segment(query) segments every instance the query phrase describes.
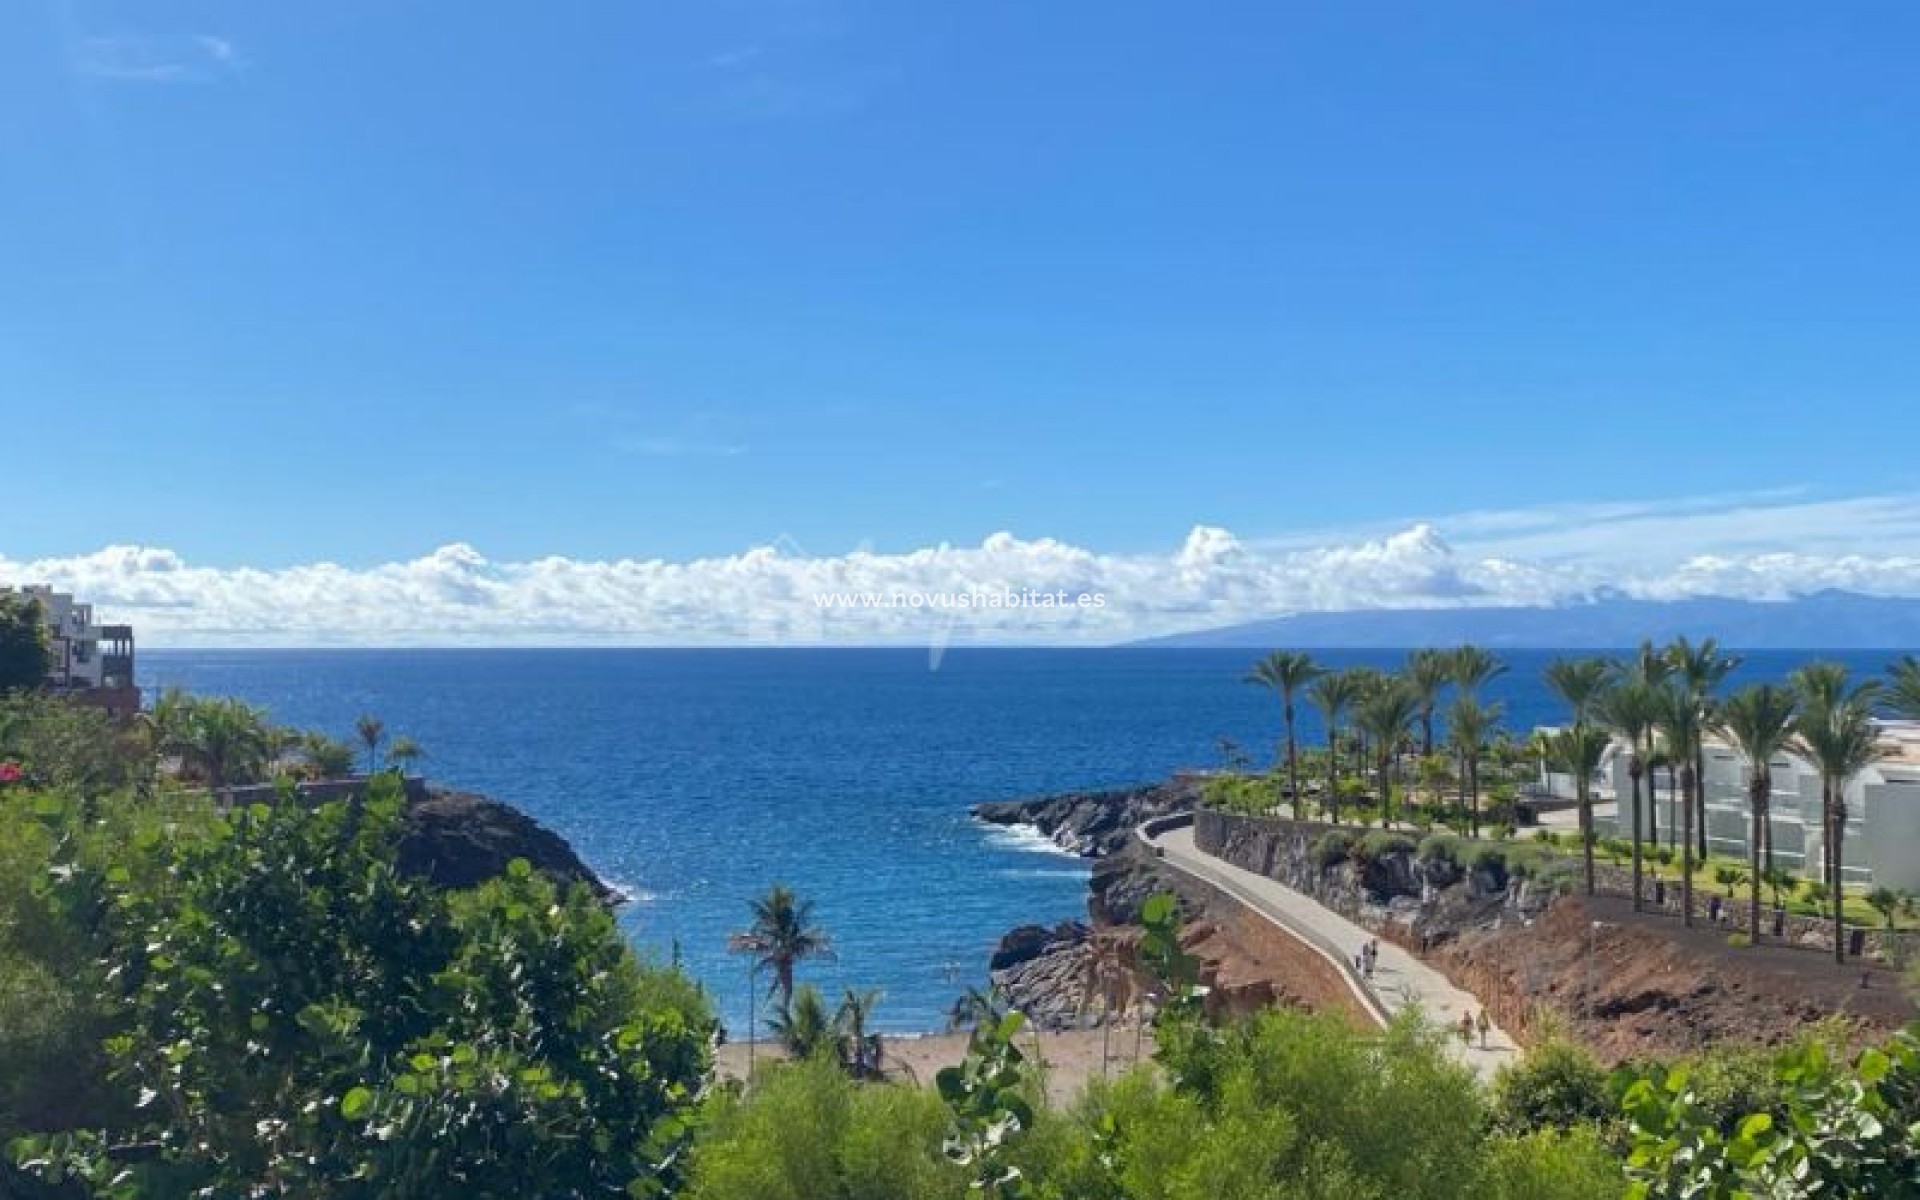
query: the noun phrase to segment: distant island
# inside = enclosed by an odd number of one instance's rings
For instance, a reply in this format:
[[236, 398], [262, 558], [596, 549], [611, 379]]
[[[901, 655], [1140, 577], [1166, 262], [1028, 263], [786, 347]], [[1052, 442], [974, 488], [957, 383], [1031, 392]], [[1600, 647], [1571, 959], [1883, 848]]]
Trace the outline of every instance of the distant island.
[[1709, 597], [1664, 601], [1636, 599], [1617, 592], [1602, 592], [1584, 601], [1541, 607], [1473, 607], [1302, 612], [1238, 625], [1175, 634], [1129, 643], [1137, 647], [1188, 648], [1261, 648], [1277, 645], [1311, 649], [1371, 649], [1472, 642], [1496, 648], [1612, 649], [1712, 630], [1723, 644], [1744, 649], [1893, 649], [1920, 646], [1920, 599], [1880, 597], [1834, 589], [1777, 601]]

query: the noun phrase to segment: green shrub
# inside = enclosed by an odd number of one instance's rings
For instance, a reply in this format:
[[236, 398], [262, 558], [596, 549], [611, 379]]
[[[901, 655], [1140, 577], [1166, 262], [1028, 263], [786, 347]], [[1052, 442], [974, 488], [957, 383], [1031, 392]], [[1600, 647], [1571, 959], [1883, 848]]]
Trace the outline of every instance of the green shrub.
[[1356, 839], [1354, 835], [1342, 830], [1328, 830], [1314, 842], [1311, 853], [1316, 867], [1323, 871], [1347, 859], [1352, 853]]
[[1431, 864], [1444, 864], [1457, 867], [1459, 863], [1461, 842], [1457, 837], [1445, 834], [1430, 834], [1419, 842], [1417, 855], [1420, 861]]
[[[609, 912], [580, 887], [563, 896], [521, 860], [504, 876], [463, 892], [444, 892], [396, 870], [402, 799], [396, 778], [381, 775], [363, 803], [260, 805], [114, 843], [67, 837], [79, 856], [63, 865], [54, 893], [116, 986], [102, 994], [114, 1007], [107, 1076], [118, 1098], [84, 1136], [24, 1142], [17, 1153], [98, 1181], [119, 1176], [129, 1195], [447, 1195], [486, 1197], [604, 1194], [659, 1178], [674, 1152], [678, 1114], [706, 1077], [711, 1019], [703, 1004], [649, 1005], [674, 990], [653, 986]], [[128, 1143], [155, 1148], [132, 1164], [104, 1148]], [[69, 824], [74, 812], [46, 805], [42, 820]]]
[[1528, 1050], [1521, 1060], [1500, 1070], [1493, 1084], [1494, 1121], [1501, 1130], [1516, 1135], [1547, 1129], [1566, 1130], [1603, 1121], [1615, 1111], [1609, 1075], [1587, 1051], [1567, 1041], [1553, 1037]]
[[1367, 833], [1360, 839], [1354, 854], [1361, 862], [1372, 862], [1391, 854], [1414, 854], [1418, 848], [1416, 842], [1406, 834], [1389, 830], [1376, 830]]
[[1478, 1185], [1462, 1194], [1472, 1200], [1619, 1200], [1622, 1191], [1618, 1156], [1592, 1128], [1578, 1128], [1568, 1131], [1546, 1129], [1519, 1137], [1495, 1137], [1489, 1141]]
[[715, 1099], [704, 1113], [708, 1126], [693, 1155], [688, 1200], [814, 1200], [825, 1196], [865, 1200], [961, 1200], [969, 1194], [967, 1172], [941, 1153], [949, 1116], [938, 1096], [923, 1088], [857, 1083], [829, 1061], [819, 1059], [769, 1068], [758, 1077], [750, 1101], [730, 1092]]
[[1508, 872], [1508, 855], [1506, 850], [1501, 847], [1492, 845], [1480, 845], [1475, 848], [1470, 859], [1470, 866], [1472, 870], [1488, 872], [1504, 877]]
[[1744, 949], [1749, 947], [1753, 944], [1748, 934], [1743, 932], [1734, 932], [1727, 935], [1726, 944], [1731, 948]]

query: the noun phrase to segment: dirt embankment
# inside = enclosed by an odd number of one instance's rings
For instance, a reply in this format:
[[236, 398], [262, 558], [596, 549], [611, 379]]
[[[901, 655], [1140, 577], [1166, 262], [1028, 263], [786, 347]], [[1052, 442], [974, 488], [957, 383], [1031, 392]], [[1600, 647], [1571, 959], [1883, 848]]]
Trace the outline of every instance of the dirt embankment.
[[1451, 978], [1484, 998], [1501, 1025], [1523, 1041], [1538, 1034], [1543, 1020], [1556, 1021], [1608, 1063], [1652, 1055], [1671, 1056], [1717, 1044], [1774, 1045], [1788, 1041], [1814, 1022], [1838, 1016], [1856, 1025], [1863, 1039], [1877, 1040], [1920, 1017], [1897, 974], [1874, 962], [1837, 966], [1827, 954], [1789, 945], [1729, 946], [1724, 926], [1683, 927], [1674, 916], [1634, 913], [1627, 898], [1563, 896], [1531, 924], [1461, 932], [1430, 956]]

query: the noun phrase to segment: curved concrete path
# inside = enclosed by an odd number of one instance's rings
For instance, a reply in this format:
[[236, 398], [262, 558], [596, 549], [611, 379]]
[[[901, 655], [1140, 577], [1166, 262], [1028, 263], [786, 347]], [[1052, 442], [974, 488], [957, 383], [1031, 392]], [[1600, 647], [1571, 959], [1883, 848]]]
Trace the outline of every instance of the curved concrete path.
[[[1142, 838], [1161, 852], [1161, 861], [1228, 893], [1324, 956], [1331, 947], [1341, 947], [1339, 965], [1350, 986], [1364, 987], [1375, 1002], [1367, 1006], [1377, 1013], [1395, 1014], [1416, 1004], [1428, 1020], [1444, 1028], [1456, 1027], [1463, 1012], [1476, 1016], [1483, 1010], [1478, 999], [1398, 945], [1381, 940], [1373, 979], [1361, 983], [1350, 960], [1374, 935], [1312, 899], [1280, 883], [1200, 851], [1194, 843], [1191, 825]], [[1491, 1028], [1483, 1051], [1477, 1032], [1470, 1045], [1463, 1045], [1456, 1035], [1445, 1039], [1450, 1055], [1488, 1079], [1503, 1065], [1518, 1060], [1518, 1047], [1498, 1026]]]

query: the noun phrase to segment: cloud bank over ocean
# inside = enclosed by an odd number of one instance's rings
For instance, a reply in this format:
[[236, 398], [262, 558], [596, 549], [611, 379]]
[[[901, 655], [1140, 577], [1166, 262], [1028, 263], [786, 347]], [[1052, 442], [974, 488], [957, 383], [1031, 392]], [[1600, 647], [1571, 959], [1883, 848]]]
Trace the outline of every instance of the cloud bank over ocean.
[[[1890, 596], [1920, 596], [1920, 507], [1905, 497], [1839, 502], [1871, 531], [1871, 549], [1809, 535], [1795, 539], [1809, 548], [1773, 548], [1726, 512], [1654, 515], [1638, 512], [1563, 522], [1559, 539], [1511, 520], [1465, 517], [1457, 543], [1430, 524], [1311, 545], [1246, 543], [1223, 528], [1196, 525], [1180, 545], [1161, 553], [1106, 553], [1056, 540], [997, 533], [974, 545], [818, 556], [772, 545], [696, 560], [546, 558], [494, 562], [470, 544], [449, 544], [413, 560], [352, 567], [323, 562], [268, 569], [200, 566], [167, 549], [119, 545], [68, 557], [19, 562], [0, 549], [0, 584], [49, 583], [94, 601], [104, 619], [133, 621], [147, 645], [648, 645], [964, 643], [1099, 644], [1310, 610], [1546, 605], [1577, 601], [1605, 588], [1646, 600], [1707, 596], [1777, 599], [1833, 588]], [[993, 589], [1101, 593], [1102, 607], [971, 609], [823, 607], [815, 598], [828, 594], [942, 593]], [[1832, 529], [1836, 513], [1806, 513], [1820, 504], [1788, 504], [1778, 510], [1787, 529]]]

